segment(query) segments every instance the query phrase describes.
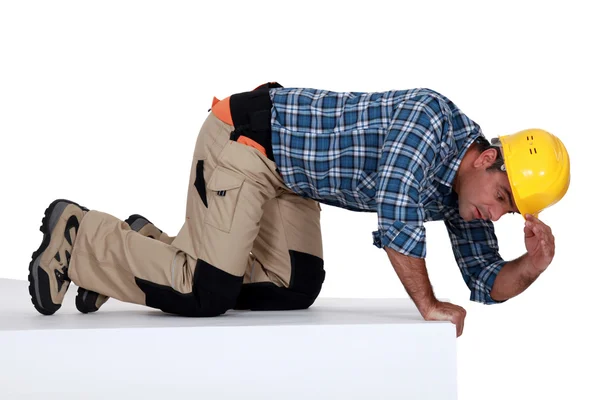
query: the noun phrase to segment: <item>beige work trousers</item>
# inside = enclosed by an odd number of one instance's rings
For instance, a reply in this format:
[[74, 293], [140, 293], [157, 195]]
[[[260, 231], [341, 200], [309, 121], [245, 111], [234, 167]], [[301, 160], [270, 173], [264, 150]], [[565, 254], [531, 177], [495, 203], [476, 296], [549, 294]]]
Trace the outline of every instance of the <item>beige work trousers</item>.
[[304, 253], [323, 259], [320, 223], [320, 208], [318, 202], [296, 195], [286, 187], [274, 163], [255, 148], [230, 140], [232, 126], [220, 121], [211, 111], [200, 130], [194, 151], [187, 196], [186, 219], [179, 233], [170, 244], [144, 236], [130, 229], [126, 223], [109, 214], [94, 210], [89, 211], [82, 219], [74, 245], [68, 275], [76, 285], [122, 301], [147, 305], [146, 293], [140, 287], [140, 281], [167, 287], [175, 294], [192, 295], [195, 271], [199, 260], [223, 272], [224, 276], [238, 277], [244, 283], [270, 282], [279, 287], [286, 288], [290, 285], [292, 265], [290, 251]]

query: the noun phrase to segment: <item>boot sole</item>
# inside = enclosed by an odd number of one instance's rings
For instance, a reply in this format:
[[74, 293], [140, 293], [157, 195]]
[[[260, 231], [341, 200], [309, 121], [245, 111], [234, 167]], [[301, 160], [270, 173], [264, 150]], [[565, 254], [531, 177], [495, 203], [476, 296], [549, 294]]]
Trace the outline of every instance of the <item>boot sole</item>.
[[76, 205], [85, 211], [90, 211], [76, 203], [65, 199], [59, 199], [52, 202], [45, 211], [40, 230], [44, 234], [42, 242], [38, 250], [32, 253], [32, 260], [29, 265], [29, 274], [28, 279], [30, 283], [29, 290], [32, 302], [37, 311], [44, 315], [53, 315], [61, 306], [61, 304], [48, 303], [44, 304], [43, 298], [51, 298], [49, 291], [48, 293], [49, 283], [49, 277], [45, 270], [40, 267], [40, 262], [41, 256], [51, 242], [51, 234], [65, 208], [70, 204]]
[[[76, 298], [76, 306], [77, 310], [84, 314], [90, 313], [98, 311], [99, 308], [95, 306], [99, 294], [90, 290], [84, 289], [80, 287], [78, 290]], [[88, 301], [93, 300], [90, 304], [85, 302]]]

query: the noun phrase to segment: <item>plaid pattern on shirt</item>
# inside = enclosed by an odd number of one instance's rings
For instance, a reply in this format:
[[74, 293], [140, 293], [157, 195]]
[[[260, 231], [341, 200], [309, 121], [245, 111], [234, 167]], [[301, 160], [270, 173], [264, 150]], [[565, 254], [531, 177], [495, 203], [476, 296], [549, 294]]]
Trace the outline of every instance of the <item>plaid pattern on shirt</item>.
[[488, 304], [495, 303], [490, 294], [496, 275], [505, 263], [499, 254], [493, 223], [479, 220], [468, 222], [460, 218], [452, 182], [467, 148], [479, 136], [483, 136], [480, 127], [463, 114], [449, 99], [431, 89], [418, 89], [370, 93], [350, 92], [341, 93], [324, 90], [297, 88], [279, 88], [269, 90], [272, 103], [272, 142], [275, 161], [287, 186], [296, 193], [323, 203], [356, 211], [378, 212], [378, 230], [372, 233], [376, 247], [387, 247], [410, 256], [422, 258], [426, 257], [426, 237], [424, 221], [444, 220], [462, 276], [471, 291], [471, 300]]

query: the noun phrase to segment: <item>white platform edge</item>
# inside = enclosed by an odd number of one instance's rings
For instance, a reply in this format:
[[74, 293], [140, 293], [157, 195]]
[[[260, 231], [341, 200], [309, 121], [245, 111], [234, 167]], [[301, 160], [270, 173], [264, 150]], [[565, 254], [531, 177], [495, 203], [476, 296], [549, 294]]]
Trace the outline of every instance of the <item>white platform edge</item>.
[[[408, 299], [321, 299], [310, 310], [287, 312], [234, 312], [225, 316], [206, 319], [174, 317], [143, 307], [116, 302], [95, 315], [80, 315], [67, 304], [56, 315], [48, 317], [37, 315], [27, 296], [13, 294], [18, 300], [9, 307], [0, 307], [0, 399], [39, 399], [162, 398], [182, 395], [208, 399], [234, 398], [255, 399], [332, 399], [396, 398], [419, 399], [456, 399], [456, 343], [454, 325], [424, 322]], [[0, 280], [0, 288], [21, 291], [25, 282]], [[20, 327], [7, 327], [12, 322]]]

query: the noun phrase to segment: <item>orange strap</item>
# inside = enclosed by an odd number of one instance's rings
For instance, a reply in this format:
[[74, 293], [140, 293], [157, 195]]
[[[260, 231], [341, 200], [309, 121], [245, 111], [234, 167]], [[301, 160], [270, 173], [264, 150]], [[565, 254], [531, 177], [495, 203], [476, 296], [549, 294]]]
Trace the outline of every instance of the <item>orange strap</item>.
[[[227, 97], [222, 100], [219, 100], [215, 97], [213, 97], [212, 107], [212, 111], [215, 115], [218, 118], [225, 123], [234, 126], [232, 119], [230, 108], [230, 97]], [[261, 145], [255, 141], [245, 136], [240, 135], [237, 141], [242, 144], [247, 145], [256, 149], [260, 151], [263, 155], [267, 156], [265, 148]]]
[[260, 151], [266, 158], [267, 156], [266, 151], [264, 147], [255, 141], [245, 136], [241, 135], [240, 135], [237, 141], [240, 143], [247, 145], [256, 149]]
[[230, 97], [227, 97], [220, 101], [214, 96], [213, 101], [212, 111], [215, 115], [215, 116], [225, 123], [233, 126], [232, 116], [230, 110]]

